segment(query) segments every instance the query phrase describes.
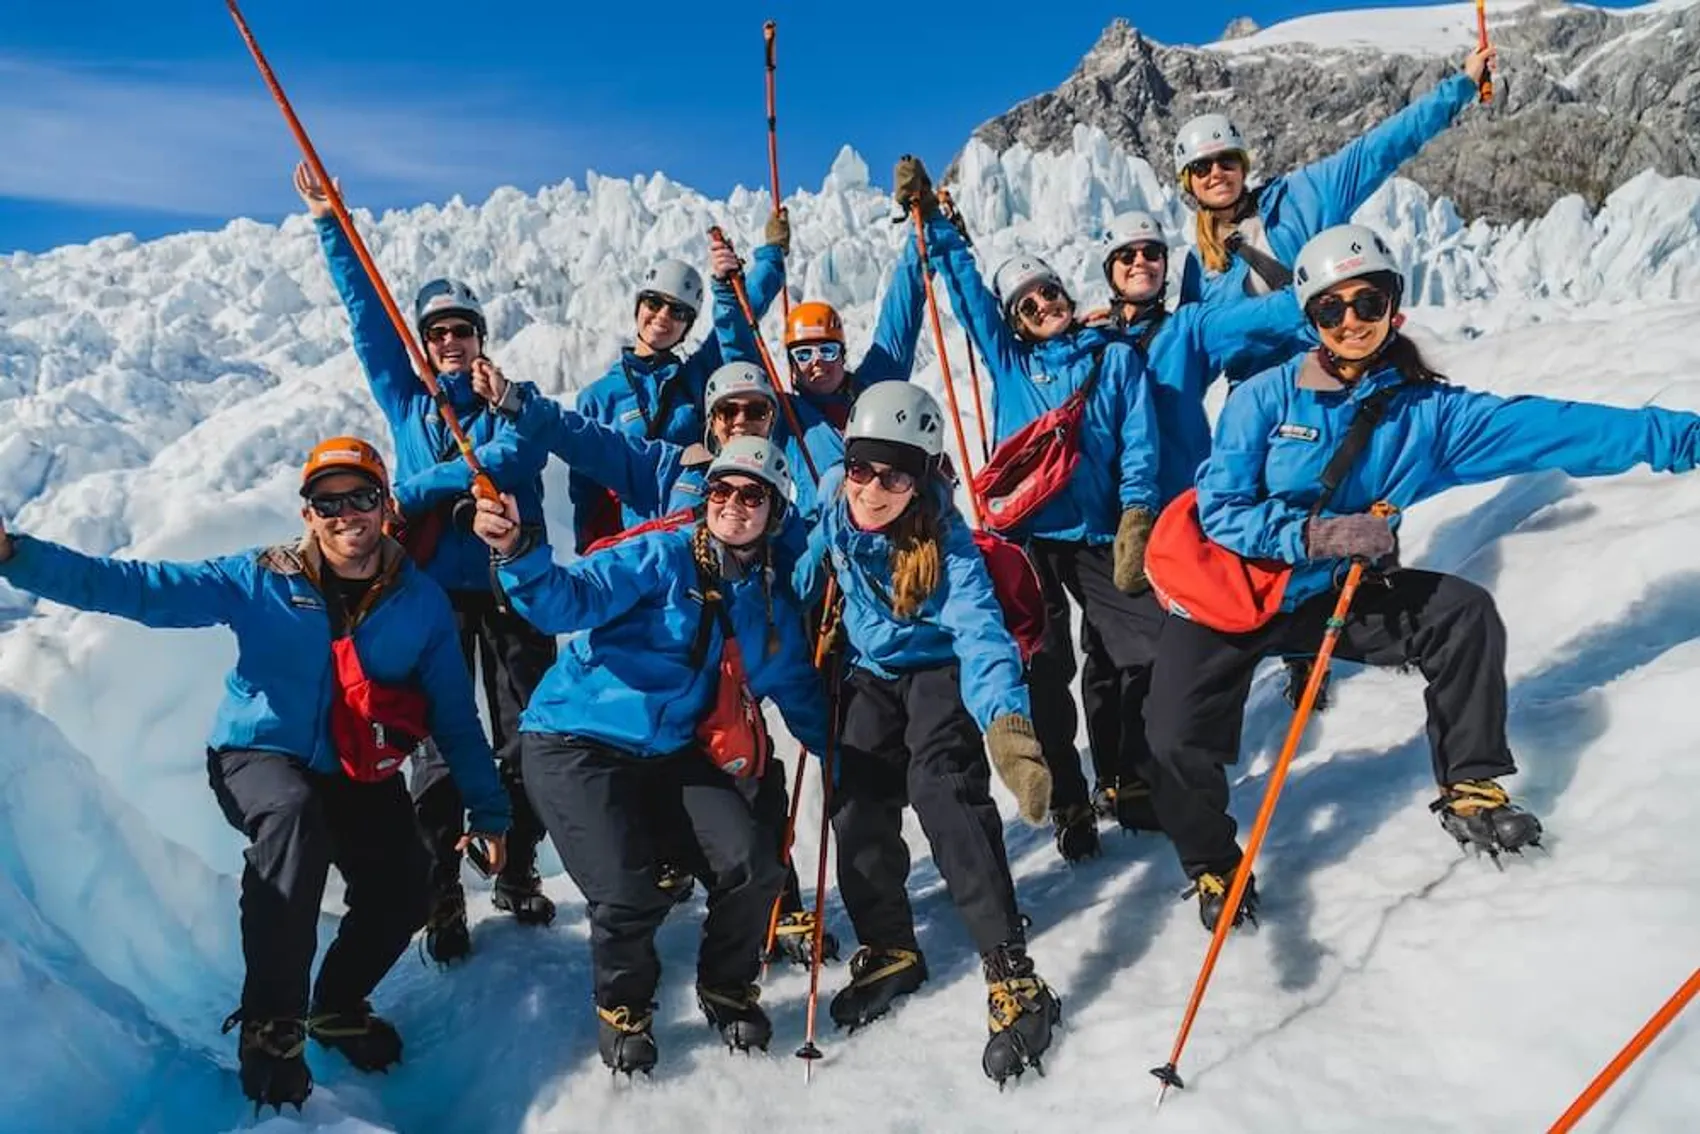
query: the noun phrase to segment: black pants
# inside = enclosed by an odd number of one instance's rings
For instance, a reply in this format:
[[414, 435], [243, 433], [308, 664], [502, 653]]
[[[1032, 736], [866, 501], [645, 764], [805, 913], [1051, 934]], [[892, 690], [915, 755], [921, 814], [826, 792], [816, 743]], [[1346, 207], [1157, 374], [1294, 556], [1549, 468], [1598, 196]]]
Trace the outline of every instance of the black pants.
[[1118, 670], [1094, 625], [1083, 620], [1080, 636], [1081, 668], [1081, 703], [1084, 711], [1088, 744], [1097, 787], [1113, 787], [1132, 780], [1148, 782], [1152, 757], [1143, 726], [1144, 705], [1150, 690], [1151, 666], [1142, 666], [1128, 671]]
[[329, 868], [334, 864], [345, 879], [347, 912], [319, 970], [311, 1003], [332, 1010], [346, 1010], [367, 997], [424, 923], [428, 912], [427, 857], [417, 838], [407, 793], [399, 776], [372, 785], [315, 773], [285, 755], [251, 749], [208, 752], [208, 778], [226, 819], [250, 839], [241, 886], [241, 929], [246, 971], [241, 1007], [247, 1020], [305, 1017], [322, 898]]
[[[1240, 860], [1235, 821], [1228, 813], [1228, 787], [1224, 766], [1237, 760], [1244, 706], [1258, 660], [1276, 654], [1314, 654], [1338, 596], [1333, 591], [1318, 595], [1252, 633], [1228, 636], [1181, 618], [1170, 618], [1161, 634], [1147, 717], [1148, 738], [1162, 776], [1153, 785], [1154, 803], [1189, 875], [1230, 870]], [[1426, 677], [1427, 728], [1436, 779], [1441, 784], [1508, 775], [1516, 770], [1506, 739], [1505, 630], [1489, 593], [1455, 576], [1406, 569], [1363, 583], [1334, 650], [1341, 659], [1379, 666], [1413, 665]]]
[[[492, 742], [501, 776], [512, 803], [513, 824], [508, 834], [509, 860], [503, 875], [516, 879], [525, 879], [535, 867], [536, 849], [545, 831], [526, 795], [521, 772], [519, 719], [536, 687], [556, 658], [556, 642], [498, 603], [492, 591], [459, 591], [450, 593], [469, 674], [480, 673], [491, 717]], [[454, 849], [464, 830], [464, 802], [444, 760], [431, 744], [414, 767], [412, 790], [416, 813], [432, 858], [432, 876], [439, 886], [459, 878], [460, 853]]]
[[913, 806], [953, 900], [981, 954], [1024, 939], [1002, 836], [1002, 821], [990, 793], [990, 774], [980, 731], [961, 702], [959, 669], [954, 665], [920, 670], [890, 681], [853, 667], [844, 679], [845, 713], [840, 747], [841, 771], [835, 790], [833, 824], [838, 846], [838, 875], [841, 895], [861, 945], [915, 949], [913, 915], [906, 889], [911, 857], [902, 835], [902, 809]]
[[676, 834], [655, 829], [656, 801], [676, 807], [688, 827], [690, 859], [685, 863], [706, 885], [708, 910], [699, 953], [698, 984], [716, 988], [742, 988], [757, 977], [770, 909], [785, 877], [777, 855], [777, 836], [758, 816], [747, 790], [693, 749], [660, 758], [640, 758], [585, 738], [526, 732], [523, 739], [524, 783], [572, 879], [585, 897], [590, 924], [596, 1000], [604, 1008], [648, 1009], [661, 976], [653, 937], [673, 903], [656, 885], [657, 851], [680, 847]]
[[1157, 638], [1166, 616], [1150, 593], [1130, 597], [1114, 587], [1112, 548], [1034, 539], [1029, 548], [1045, 594], [1049, 622], [1045, 642], [1030, 665], [1029, 682], [1035, 728], [1053, 778], [1052, 808], [1058, 809], [1087, 803], [1088, 793], [1075, 740], [1079, 720], [1070, 685], [1076, 669], [1070, 630], [1069, 596], [1081, 606], [1083, 614], [1083, 646], [1090, 647], [1094, 638], [1111, 668], [1109, 676], [1094, 662], [1087, 674], [1088, 733], [1099, 782], [1113, 783], [1124, 762], [1144, 760], [1144, 749], [1133, 737], [1138, 728], [1115, 728], [1116, 737], [1105, 736], [1103, 750], [1098, 745], [1099, 730], [1109, 733], [1106, 708], [1127, 722], [1140, 720]]

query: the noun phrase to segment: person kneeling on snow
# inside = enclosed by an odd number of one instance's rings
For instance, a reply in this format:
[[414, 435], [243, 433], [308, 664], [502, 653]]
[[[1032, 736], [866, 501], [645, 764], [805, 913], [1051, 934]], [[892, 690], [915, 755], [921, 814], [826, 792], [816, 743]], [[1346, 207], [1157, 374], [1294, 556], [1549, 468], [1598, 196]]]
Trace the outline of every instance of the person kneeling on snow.
[[1029, 960], [980, 731], [994, 764], [1028, 822], [1043, 825], [1050, 801], [1051, 778], [1034, 732], [1018, 646], [1008, 630], [984, 562], [939, 470], [945, 417], [923, 389], [907, 383], [882, 383], [859, 396], [846, 431], [846, 464], [823, 477], [824, 512], [799, 573], [799, 593], [821, 592], [830, 569], [844, 598], [843, 621], [848, 647], [833, 819], [840, 890], [861, 947], [850, 963], [852, 981], [830, 1003], [836, 1024], [856, 1028], [886, 1014], [895, 998], [915, 991], [928, 977], [906, 891], [910, 860], [902, 829], [902, 808], [913, 805], [940, 871], [981, 955], [989, 991], [991, 1034], [982, 1060], [985, 1072], [1000, 1083], [1039, 1061], [1061, 1012], [1059, 1002]]
[[[300, 542], [191, 563], [103, 559], [0, 529], [0, 579], [53, 601], [158, 627], [229, 626], [237, 636], [238, 657], [208, 743], [207, 766], [211, 786], [227, 820], [250, 839], [242, 881], [241, 928], [246, 974], [240, 1007], [225, 1027], [238, 1023], [242, 1089], [257, 1105], [302, 1104], [313, 1087], [303, 1053], [306, 1035], [342, 1052], [361, 1071], [382, 1070], [401, 1059], [402, 1041], [392, 1025], [373, 1013], [367, 998], [426, 920], [429, 899], [427, 854], [418, 837], [400, 766], [427, 735], [434, 737], [471, 809], [471, 828], [497, 867], [503, 861], [511, 808], [479, 724], [447, 598], [381, 530], [389, 480], [380, 454], [361, 439], [340, 436], [315, 447], [303, 470], [305, 536]], [[323, 891], [332, 865], [344, 876], [348, 909], [309, 993]]]
[[637, 535], [564, 566], [554, 564], [549, 546], [524, 539], [510, 500], [481, 502], [475, 529], [494, 549], [498, 573], [517, 610], [547, 633], [577, 632], [538, 689], [522, 723], [526, 783], [568, 871], [588, 902], [601, 1057], [616, 1072], [650, 1071], [658, 1058], [650, 1014], [661, 972], [653, 937], [674, 902], [654, 884], [658, 855], [676, 850], [682, 832], [658, 828], [657, 814], [677, 814], [708, 899], [697, 974], [698, 1004], [732, 1049], [766, 1048], [772, 1033], [754, 982], [772, 903], [785, 879], [777, 839], [738, 777], [758, 778], [766, 754], [733, 753], [723, 742], [724, 713], [729, 667], [741, 657], [748, 701], [771, 696], [804, 748], [825, 751], [825, 697], [804, 636], [802, 608], [789, 588], [794, 564], [775, 556], [771, 540], [787, 508], [790, 479], [784, 456], [766, 440], [738, 437], [727, 444], [709, 470], [704, 518], [686, 525]]
[[[1700, 415], [1654, 408], [1627, 409], [1525, 396], [1507, 398], [1448, 385], [1400, 331], [1403, 278], [1384, 239], [1363, 225], [1328, 228], [1305, 245], [1295, 262], [1295, 290], [1322, 346], [1249, 380], [1227, 400], [1198, 487], [1197, 512], [1205, 537], [1241, 557], [1293, 565], [1277, 610], [1250, 632], [1222, 633], [1204, 624], [1209, 595], [1188, 603], [1196, 620], [1172, 614], [1163, 631], [1149, 701], [1148, 738], [1166, 782], [1154, 786], [1167, 831], [1199, 893], [1203, 923], [1213, 929], [1240, 856], [1224, 767], [1237, 759], [1245, 700], [1261, 657], [1317, 648], [1336, 601], [1335, 588], [1351, 560], [1363, 560], [1374, 572], [1358, 592], [1335, 647], [1335, 656], [1373, 666], [1414, 666], [1427, 679], [1428, 733], [1439, 796], [1431, 805], [1448, 835], [1492, 855], [1539, 844], [1541, 823], [1513, 802], [1498, 781], [1517, 771], [1506, 737], [1506, 634], [1491, 594], [1458, 576], [1397, 567], [1397, 515], [1371, 509], [1381, 502], [1402, 510], [1453, 487], [1549, 469], [1582, 476], [1615, 475], [1643, 462], [1660, 471], [1687, 472], [1700, 460]], [[1330, 494], [1323, 477], [1355, 431], [1360, 448]]]

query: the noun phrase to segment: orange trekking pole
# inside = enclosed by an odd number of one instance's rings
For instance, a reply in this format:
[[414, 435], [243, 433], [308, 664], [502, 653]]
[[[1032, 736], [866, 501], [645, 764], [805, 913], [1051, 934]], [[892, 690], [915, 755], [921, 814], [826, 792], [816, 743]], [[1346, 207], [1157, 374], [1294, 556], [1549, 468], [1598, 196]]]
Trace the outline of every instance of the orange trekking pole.
[[[1478, 27], [1478, 50], [1486, 49], [1489, 45], [1485, 7], [1485, 0], [1474, 0]], [[1493, 85], [1491, 71], [1485, 69], [1479, 90], [1479, 102], [1483, 104], [1491, 103], [1493, 99]]]
[[[765, 74], [768, 153], [773, 213], [777, 215], [781, 208], [781, 191], [778, 162], [776, 100], [776, 22], [770, 19], [764, 25], [765, 53]], [[790, 309], [788, 289], [781, 289], [782, 314], [788, 319]]]
[[478, 460], [470, 441], [436, 379], [434, 370], [413, 332], [409, 327], [359, 233], [340, 194], [254, 37], [235, 0], [227, 0], [228, 9], [267, 86], [283, 114], [312, 171], [322, 187], [340, 226], [350, 241], [400, 339], [406, 348], [417, 375], [431, 395], [464, 460], [472, 470], [476, 495], [492, 499], [499, 497], [497, 488]]
[[[981, 384], [972, 340], [964, 326], [963, 333], [968, 362], [971, 388], [973, 394], [979, 427], [983, 462], [989, 462], [991, 451], [989, 437], [991, 427], [986, 416], [981, 393]], [[940, 188], [936, 192], [943, 213], [962, 235], [964, 240], [971, 244], [966, 225], [947, 190]], [[928, 269], [924, 262], [922, 268], [924, 277]]]
[[1700, 969], [1696, 969], [1682, 986], [1653, 1016], [1587, 1087], [1550, 1129], [1548, 1134], [1567, 1134], [1617, 1079], [1643, 1052], [1700, 991]]
[[985, 526], [979, 494], [971, 488], [972, 466], [964, 429], [961, 422], [958, 404], [948, 359], [942, 323], [928, 265], [927, 250], [923, 229], [924, 223], [919, 202], [911, 204], [918, 255], [920, 260], [923, 285], [950, 413], [962, 463], [964, 480], [970, 483], [969, 497], [972, 504], [976, 529], [983, 530]]
[[[1184, 1088], [1177, 1066], [1215, 966], [1252, 874], [1252, 867], [1265, 836], [1289, 768], [1310, 717], [1344, 623], [1360, 585], [1366, 565], [1362, 560], [1353, 560], [1325, 630], [1307, 682], [1274, 767], [1241, 860], [1233, 874], [1233, 879], [1167, 1063], [1151, 1072], [1162, 1084], [1155, 1104], [1161, 1107], [1169, 1087]], [[1383, 501], [1372, 508], [1374, 514], [1388, 516], [1396, 510]]]

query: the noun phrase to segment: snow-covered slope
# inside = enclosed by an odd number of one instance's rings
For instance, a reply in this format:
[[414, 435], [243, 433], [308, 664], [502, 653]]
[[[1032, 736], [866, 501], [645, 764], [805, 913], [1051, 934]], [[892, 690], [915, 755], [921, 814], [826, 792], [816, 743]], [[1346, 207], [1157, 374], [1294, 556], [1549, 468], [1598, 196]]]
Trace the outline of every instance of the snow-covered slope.
[[[1689, 696], [1700, 661], [1700, 480], [1635, 475], [1584, 484], [1544, 475], [1459, 493], [1414, 510], [1405, 538], [1415, 562], [1461, 572], [1495, 590], [1510, 628], [1513, 741], [1527, 770], [1517, 786], [1550, 822], [1550, 852], [1496, 871], [1458, 856], [1430, 816], [1419, 682], [1387, 672], [1350, 675], [1307, 743], [1260, 869], [1266, 924], [1230, 944], [1185, 1062], [1191, 1088], [1163, 1110], [1166, 1130], [1529, 1130], [1548, 1120], [1691, 969], [1700, 909], [1700, 767], [1690, 754], [1700, 719]], [[1000, 1095], [980, 1075], [984, 996], [976, 962], [917, 833], [915, 885], [934, 981], [890, 1020], [851, 1039], [831, 1034], [811, 1088], [788, 1053], [801, 1039], [806, 980], [780, 972], [765, 992], [780, 1035], [769, 1059], [728, 1059], [693, 1012], [688, 984], [700, 902], [663, 930], [662, 1072], [649, 1084], [610, 1084], [595, 1055], [581, 901], [563, 876], [549, 879], [563, 916], [548, 933], [480, 923], [473, 963], [443, 974], [406, 957], [377, 995], [409, 1042], [405, 1066], [373, 1081], [313, 1054], [321, 1083], [305, 1118], [339, 1130], [554, 1130], [691, 1125], [700, 1130], [1094, 1128], [1145, 1123], [1146, 1067], [1162, 1061], [1205, 943], [1170, 852], [1153, 838], [1109, 839], [1102, 861], [1065, 869], [1044, 834], [1010, 826], [1011, 851], [1040, 966], [1064, 997], [1067, 1025], [1044, 1078]], [[155, 632], [35, 604], [0, 587], [0, 1010], [0, 1130], [222, 1130], [244, 1122], [220, 1022], [239, 990], [235, 889], [241, 850], [206, 791], [202, 740], [232, 648], [221, 632]], [[348, 428], [388, 439], [364, 389], [310, 227], [301, 219], [139, 244], [125, 237], [0, 262], [0, 513], [16, 526], [96, 552], [187, 559], [290, 535], [296, 462], [314, 439]], [[1415, 324], [1455, 380], [1496, 389], [1700, 409], [1691, 326], [1700, 312], [1700, 183], [1647, 176], [1621, 189], [1596, 217], [1563, 203], [1537, 224], [1463, 228], [1449, 206], [1397, 182], [1361, 214], [1392, 237], [1416, 282]], [[769, 205], [762, 193], [712, 201], [663, 179], [604, 181], [361, 220], [381, 263], [404, 296], [429, 271], [465, 275], [489, 300], [498, 362], [564, 395], [598, 375], [622, 338], [637, 272], [663, 253], [702, 259], [711, 222], [748, 245]], [[1113, 211], [1145, 204], [1180, 226], [1165, 180], [1084, 129], [1063, 156], [969, 149], [957, 194], [986, 257], [1017, 247], [1044, 252], [1089, 302], [1102, 296], [1092, 239]], [[867, 340], [878, 288], [905, 234], [859, 160], [846, 152], [820, 190], [794, 198], [796, 290], [842, 306], [854, 346]], [[1683, 1131], [1700, 1101], [1700, 1038], [1680, 1022], [1594, 1120], [1598, 1129]], [[1255, 692], [1236, 807], [1249, 819], [1286, 714], [1268, 681]], [[798, 865], [812, 879], [819, 794], [811, 780]], [[549, 472], [554, 522], [566, 520], [562, 469]], [[922, 382], [939, 377], [924, 337]]]

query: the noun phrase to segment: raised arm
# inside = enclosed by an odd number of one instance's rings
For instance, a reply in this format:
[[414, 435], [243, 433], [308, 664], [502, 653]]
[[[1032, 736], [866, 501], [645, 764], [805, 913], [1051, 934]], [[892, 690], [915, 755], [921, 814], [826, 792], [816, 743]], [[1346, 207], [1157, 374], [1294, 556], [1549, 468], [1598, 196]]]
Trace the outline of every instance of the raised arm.
[[943, 282], [959, 321], [964, 325], [990, 366], [994, 379], [1017, 371], [1026, 352], [1004, 319], [998, 300], [984, 282], [970, 250], [958, 231], [940, 215], [926, 220], [925, 231], [928, 247], [928, 267], [936, 271]]
[[384, 309], [376, 289], [356, 255], [353, 247], [334, 216], [315, 219], [315, 225], [333, 282], [349, 316], [353, 346], [380, 410], [392, 424], [406, 419], [411, 401], [423, 392], [408, 353]]
[[521, 436], [567, 463], [576, 474], [599, 486], [614, 491], [628, 508], [641, 515], [661, 515], [668, 493], [678, 477], [683, 450], [671, 443], [634, 436], [585, 416], [540, 393], [527, 396], [512, 423]]
[[566, 565], [555, 564], [548, 544], [540, 544], [513, 559], [496, 559], [498, 579], [517, 613], [545, 634], [559, 634], [602, 626], [634, 608], [655, 590], [666, 566], [661, 544], [655, 536], [634, 538]]
[[1289, 288], [1254, 298], [1231, 297], [1210, 306], [1191, 305], [1178, 309], [1172, 317], [1188, 322], [1188, 332], [1205, 357], [1211, 376], [1227, 370], [1230, 374], [1245, 374], [1278, 365], [1314, 345], [1314, 333], [1305, 319], [1294, 291]]
[[205, 627], [231, 623], [253, 591], [253, 578], [258, 568], [251, 554], [194, 562], [152, 562], [89, 556], [54, 543], [22, 535], [10, 535], [11, 555], [0, 562], [0, 578], [20, 589], [76, 609], [113, 615], [154, 628]]
[[925, 296], [918, 253], [912, 237], [905, 240], [893, 275], [886, 288], [870, 347], [854, 371], [856, 382], [862, 387], [886, 380], [907, 380], [912, 376], [919, 335], [922, 327]]

